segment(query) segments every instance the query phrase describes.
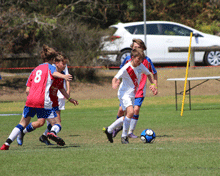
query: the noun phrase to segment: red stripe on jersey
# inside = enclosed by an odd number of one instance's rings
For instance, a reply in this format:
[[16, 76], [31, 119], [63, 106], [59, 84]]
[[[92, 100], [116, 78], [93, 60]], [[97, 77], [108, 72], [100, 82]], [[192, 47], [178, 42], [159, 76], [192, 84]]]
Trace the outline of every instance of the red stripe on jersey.
[[131, 66], [130, 66], [126, 69], [128, 73], [134, 84], [135, 88], [135, 94], [138, 88], [138, 79], [134, 71]]

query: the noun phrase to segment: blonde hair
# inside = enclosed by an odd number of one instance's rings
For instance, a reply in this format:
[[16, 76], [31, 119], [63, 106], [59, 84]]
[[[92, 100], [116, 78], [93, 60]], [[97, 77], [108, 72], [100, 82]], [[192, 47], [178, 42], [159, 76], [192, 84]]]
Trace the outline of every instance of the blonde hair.
[[132, 41], [132, 45], [131, 43], [130, 47], [133, 48], [134, 43], [137, 43], [140, 47], [141, 48], [144, 50], [148, 49], [147, 48], [144, 42], [140, 39], [133, 39]]
[[43, 50], [41, 52], [41, 58], [42, 58], [44, 62], [50, 61], [55, 59], [55, 57], [59, 54], [52, 48], [51, 48], [48, 46], [44, 44], [43, 46]]
[[145, 57], [145, 55], [142, 49], [138, 48], [134, 49], [131, 51], [131, 58], [134, 57], [140, 57], [142, 59], [146, 58]]

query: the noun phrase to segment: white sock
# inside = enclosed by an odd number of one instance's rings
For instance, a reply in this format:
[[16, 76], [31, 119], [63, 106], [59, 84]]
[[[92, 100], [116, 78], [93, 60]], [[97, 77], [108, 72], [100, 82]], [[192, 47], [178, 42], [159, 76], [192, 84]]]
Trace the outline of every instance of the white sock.
[[131, 119], [130, 126], [128, 134], [134, 133], [132, 132], [134, 131], [138, 120], [134, 119]]
[[13, 141], [14, 141], [18, 134], [19, 135], [21, 132], [19, 128], [15, 127], [12, 131], [8, 138], [12, 140]]
[[61, 129], [60, 125], [56, 124], [53, 126], [52, 125], [51, 131], [54, 131], [57, 135], [59, 133]]
[[125, 116], [123, 123], [123, 126], [122, 137], [126, 137], [128, 135], [128, 131], [130, 124], [131, 119]]
[[123, 125], [123, 116], [119, 118], [108, 127], [108, 132], [111, 133], [113, 132], [113, 130]]

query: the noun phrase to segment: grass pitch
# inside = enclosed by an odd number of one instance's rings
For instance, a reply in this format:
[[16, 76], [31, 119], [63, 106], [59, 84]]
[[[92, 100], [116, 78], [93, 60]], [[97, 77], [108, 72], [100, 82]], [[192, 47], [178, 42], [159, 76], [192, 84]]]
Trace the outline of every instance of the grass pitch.
[[[29, 175], [89, 175], [169, 175], [219, 175], [220, 168], [219, 149], [220, 145], [219, 110], [219, 96], [198, 96], [192, 98], [192, 111], [188, 110], [187, 104], [182, 117], [180, 115], [180, 110], [176, 111], [174, 103], [174, 97], [156, 97], [146, 98], [140, 113], [140, 117], [135, 132], [138, 136], [145, 128], [150, 128], [154, 130], [157, 136], [154, 144], [144, 144], [138, 139], [130, 139], [130, 145], [122, 145], [120, 142], [120, 133], [114, 140], [113, 144], [109, 143], [105, 135], [102, 131], [102, 127], [110, 125], [115, 120], [119, 103], [117, 99], [87, 100], [79, 101], [80, 105], [75, 107], [69, 103], [66, 104], [66, 110], [62, 112], [62, 131], [58, 134], [66, 141], [66, 146], [60, 147], [56, 145], [48, 146], [40, 143], [38, 139], [47, 126], [45, 126], [25, 135], [23, 146], [17, 146], [16, 141], [13, 142], [9, 151], [0, 151], [0, 167], [1, 175], [20, 175], [24, 176]], [[17, 124], [20, 121], [21, 115], [13, 116], [0, 116], [1, 120], [0, 139], [1, 145], [4, 143], [11, 131]], [[0, 113], [22, 113], [24, 102], [10, 102], [8, 103], [1, 103]], [[33, 120], [37, 120], [35, 116]]]

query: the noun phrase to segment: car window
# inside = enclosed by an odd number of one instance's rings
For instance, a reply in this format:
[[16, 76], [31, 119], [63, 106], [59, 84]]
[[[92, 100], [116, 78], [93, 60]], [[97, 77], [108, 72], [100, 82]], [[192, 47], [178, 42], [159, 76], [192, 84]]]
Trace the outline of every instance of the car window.
[[171, 24], [161, 24], [162, 30], [163, 35], [171, 35], [186, 36], [190, 36], [190, 33], [193, 32], [193, 31], [183, 27], [177, 25]]
[[[137, 34], [141, 35], [139, 34], [143, 35], [144, 33], [144, 24], [140, 25], [137, 25], [125, 27], [125, 28], [129, 33], [139, 35]], [[147, 34], [150, 35], [161, 35], [159, 31], [158, 26], [157, 24], [147, 24]]]
[[[147, 35], [167, 35], [184, 36], [190, 36], [190, 33], [193, 32], [193, 31], [184, 27], [173, 24], [165, 24], [157, 23], [159, 24], [154, 23], [156, 24], [147, 24]], [[144, 35], [144, 24], [140, 24], [142, 25], [138, 25], [128, 26], [124, 28], [131, 34], [142, 35]], [[199, 33], [198, 36], [198, 37], [202, 37]]]

